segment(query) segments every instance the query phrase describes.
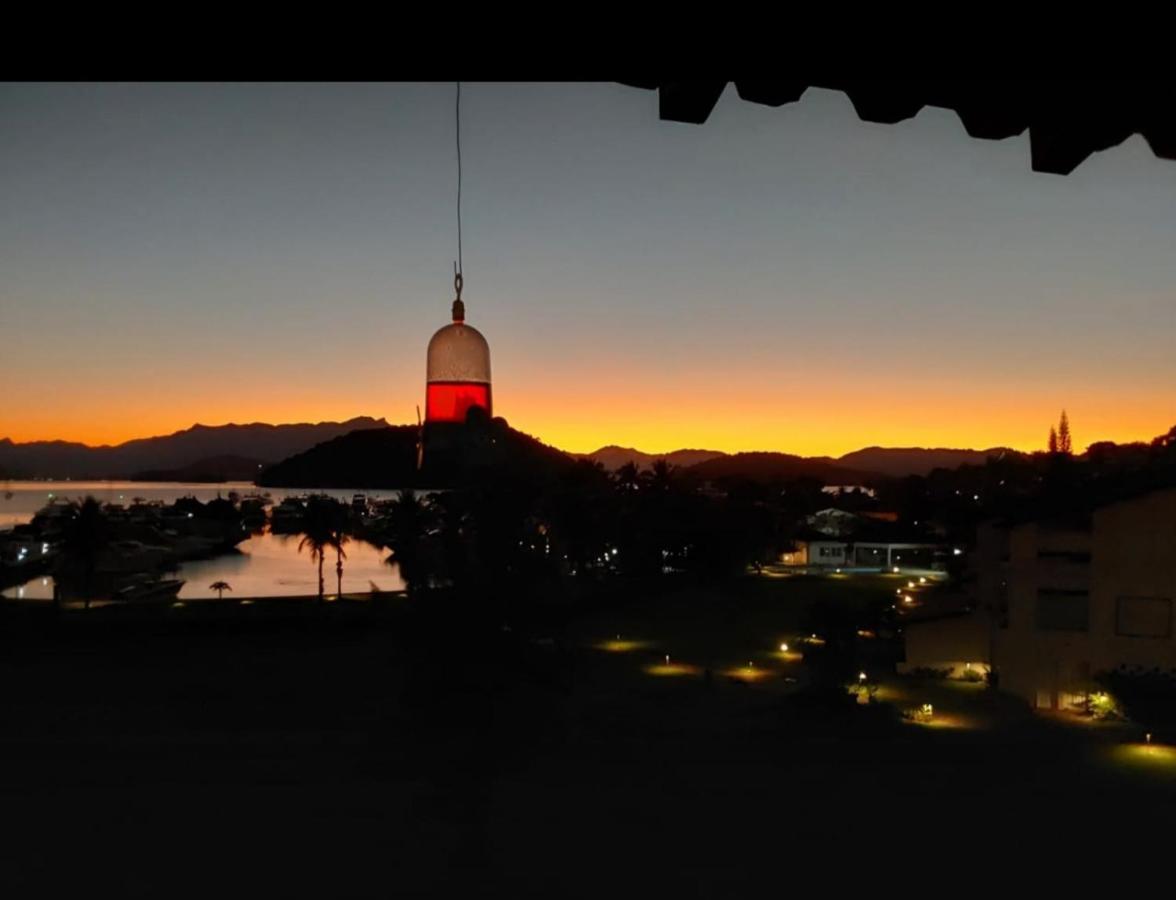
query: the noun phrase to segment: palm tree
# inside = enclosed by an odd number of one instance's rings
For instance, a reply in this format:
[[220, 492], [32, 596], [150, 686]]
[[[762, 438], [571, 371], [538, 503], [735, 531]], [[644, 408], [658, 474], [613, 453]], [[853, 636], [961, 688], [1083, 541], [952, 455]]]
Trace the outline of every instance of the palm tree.
[[400, 573], [410, 597], [428, 582], [424, 564], [425, 557], [424, 542], [433, 522], [434, 511], [427, 499], [419, 496], [412, 490], [402, 490], [390, 509], [390, 532], [388, 541], [394, 561], [399, 565]]
[[330, 544], [335, 549], [337, 556], [336, 570], [337, 578], [337, 595], [342, 597], [342, 588], [341, 583], [343, 571], [343, 560], [347, 558], [346, 552], [342, 549], [344, 544], [348, 542], [349, 538], [343, 528], [339, 528], [332, 531]]
[[350, 512], [347, 506], [341, 503], [337, 503], [332, 508], [329, 546], [335, 549], [336, 553], [337, 596], [342, 597], [342, 584], [343, 562], [348, 556], [342, 547], [349, 541]]
[[627, 492], [639, 489], [641, 479], [640, 472], [634, 461], [629, 461], [620, 467], [616, 472], [614, 477], [618, 486]]
[[318, 569], [318, 601], [323, 603], [325, 591], [323, 568], [326, 549], [332, 545], [332, 530], [335, 514], [331, 507], [335, 502], [326, 497], [313, 496], [308, 500], [303, 521], [304, 535], [299, 544], [298, 551], [308, 548], [313, 562], [317, 561]]
[[674, 485], [676, 473], [675, 468], [664, 458], [655, 461], [646, 474], [646, 481], [651, 490], [658, 493], [667, 493]]
[[231, 591], [232, 589], [230, 584], [222, 580], [223, 581], [218, 581], [209, 586], [209, 590], [214, 590], [218, 592], [218, 599], [223, 599], [223, 592], [227, 590]]
[[[89, 608], [94, 586], [94, 578], [99, 558], [110, 541], [109, 526], [100, 504], [94, 497], [89, 496], [80, 505], [75, 504], [75, 514], [66, 526], [62, 548], [62, 555], [57, 581], [72, 581], [83, 594], [85, 607]], [[55, 602], [60, 602], [60, 593], [55, 590]]]

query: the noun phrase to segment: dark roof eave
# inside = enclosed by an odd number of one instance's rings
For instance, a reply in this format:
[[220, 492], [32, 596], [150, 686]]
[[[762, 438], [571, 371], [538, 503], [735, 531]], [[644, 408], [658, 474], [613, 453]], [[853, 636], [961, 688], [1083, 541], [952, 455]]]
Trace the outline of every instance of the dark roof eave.
[[[1157, 157], [1176, 160], [1176, 117], [1170, 114], [1176, 106], [1176, 82], [1140, 81], [864, 81], [832, 79], [779, 81], [735, 80], [736, 93], [745, 101], [774, 106], [796, 102], [810, 86], [845, 92], [861, 120], [892, 125], [914, 116], [925, 106], [950, 109], [958, 115], [967, 133], [974, 138], [998, 140], [1029, 132], [1032, 170], [1067, 175], [1093, 153], [1118, 145], [1134, 134], [1141, 134]], [[645, 81], [620, 83], [658, 91], [660, 119], [695, 124], [705, 123], [729, 82], [721, 81]]]

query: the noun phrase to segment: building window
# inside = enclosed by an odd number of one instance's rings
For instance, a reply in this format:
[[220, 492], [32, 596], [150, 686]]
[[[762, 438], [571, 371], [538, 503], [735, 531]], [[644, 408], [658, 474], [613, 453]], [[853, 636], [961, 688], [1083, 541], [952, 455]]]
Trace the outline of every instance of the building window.
[[1036, 613], [1036, 624], [1039, 631], [1059, 631], [1084, 632], [1088, 630], [1089, 608], [1089, 592], [1085, 590], [1039, 589], [1037, 594]]
[[1167, 598], [1121, 596], [1116, 599], [1116, 635], [1135, 637], [1168, 638], [1172, 633], [1172, 600]]

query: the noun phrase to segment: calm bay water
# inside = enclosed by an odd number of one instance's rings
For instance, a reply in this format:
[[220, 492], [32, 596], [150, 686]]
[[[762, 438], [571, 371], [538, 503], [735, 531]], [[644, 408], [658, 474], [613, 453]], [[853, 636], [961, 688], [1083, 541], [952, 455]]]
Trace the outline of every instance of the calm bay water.
[[[101, 502], [129, 505], [134, 498], [170, 503], [182, 497], [191, 496], [203, 502], [235, 491], [243, 495], [254, 493], [268, 493], [276, 504], [288, 496], [298, 496], [310, 493], [322, 493], [348, 502], [356, 491], [324, 489], [260, 488], [248, 482], [230, 482], [217, 484], [169, 482], [96, 481], [14, 481], [0, 483], [0, 529], [31, 521], [35, 513], [53, 498], [76, 499], [93, 496]], [[362, 491], [370, 499], [386, 499], [396, 496], [397, 490]]]
[[[175, 577], [186, 581], [178, 597], [185, 600], [216, 599], [209, 586], [216, 581], [226, 581], [233, 589], [225, 597], [284, 596], [308, 595], [317, 593], [317, 568], [306, 551], [298, 552], [300, 536], [265, 534], [252, 536], [238, 546], [238, 551], [211, 559], [183, 563]], [[33, 515], [53, 497], [72, 499], [92, 496], [103, 502], [130, 504], [134, 498], [169, 502], [191, 495], [204, 502], [235, 490], [243, 495], [263, 490], [249, 483], [201, 484], [122, 482], [20, 482], [0, 483], [0, 528], [31, 521]], [[388, 551], [354, 539], [344, 546], [343, 592], [368, 592], [374, 584], [378, 590], [399, 590], [404, 587], [397, 566], [385, 563]], [[53, 579], [47, 576], [3, 591], [5, 597], [31, 600], [52, 599]], [[335, 555], [329, 552], [323, 567], [327, 592], [334, 593], [336, 586]], [[309, 493], [303, 489], [264, 489], [277, 503], [286, 497]], [[384, 499], [396, 496], [396, 490], [362, 492], [371, 499]], [[317, 491], [347, 501], [357, 492], [350, 490]], [[5, 491], [11, 491], [13, 496], [5, 499]]]

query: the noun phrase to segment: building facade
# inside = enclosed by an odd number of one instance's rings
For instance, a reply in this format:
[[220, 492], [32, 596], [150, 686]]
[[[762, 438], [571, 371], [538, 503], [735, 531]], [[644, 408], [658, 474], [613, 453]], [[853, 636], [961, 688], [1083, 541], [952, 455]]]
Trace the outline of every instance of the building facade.
[[1005, 528], [990, 524], [979, 529], [974, 560], [977, 608], [991, 617], [993, 660], [1000, 687], [1043, 709], [1065, 709], [1079, 705], [1096, 686], [1099, 675], [1116, 670], [1176, 672], [1176, 640], [1173, 605], [1176, 600], [1176, 489], [1166, 489], [1100, 507], [1084, 520], [1028, 522]]

